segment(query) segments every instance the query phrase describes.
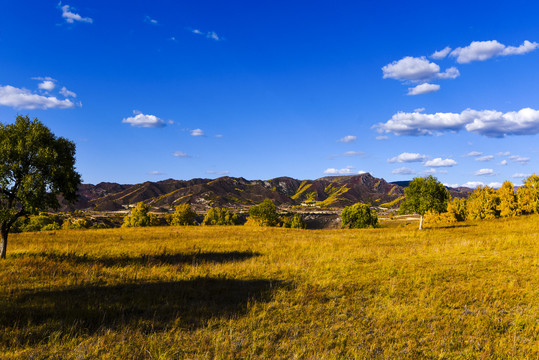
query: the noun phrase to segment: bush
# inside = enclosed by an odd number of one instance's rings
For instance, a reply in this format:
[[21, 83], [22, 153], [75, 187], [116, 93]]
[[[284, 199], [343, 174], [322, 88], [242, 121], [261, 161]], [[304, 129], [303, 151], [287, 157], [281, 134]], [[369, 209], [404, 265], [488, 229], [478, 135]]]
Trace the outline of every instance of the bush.
[[281, 220], [281, 226], [286, 228], [301, 229], [306, 229], [307, 227], [300, 214], [296, 213], [291, 217], [282, 217]]
[[239, 225], [239, 220], [237, 214], [233, 213], [225, 208], [213, 207], [208, 210], [208, 211], [204, 218], [202, 225]]
[[139, 201], [133, 209], [129, 215], [125, 216], [124, 221], [121, 227], [136, 227], [155, 226], [160, 224], [157, 215], [149, 213], [149, 206]]
[[177, 226], [195, 225], [196, 212], [193, 211], [190, 204], [181, 204], [175, 207], [175, 211], [169, 219], [170, 225]]
[[370, 209], [369, 205], [358, 203], [351, 206], [346, 207], [341, 211], [342, 227], [345, 228], [361, 228], [376, 227], [378, 223], [377, 215], [375, 211]]
[[467, 202], [465, 198], [460, 199], [458, 198], [454, 198], [448, 202], [447, 209], [448, 219], [452, 219], [455, 221], [462, 221], [466, 220], [467, 212]]
[[500, 198], [495, 190], [487, 186], [478, 186], [467, 200], [467, 218], [472, 220], [481, 219], [491, 219], [499, 217], [499, 210]]
[[269, 199], [265, 199], [261, 204], [257, 205], [251, 207], [249, 211], [250, 219], [249, 217], [248, 222], [253, 222], [260, 226], [276, 226], [280, 223], [275, 204]]
[[85, 229], [89, 228], [89, 224], [86, 220], [81, 218], [75, 219], [66, 218], [63, 223], [62, 226], [63, 229]]

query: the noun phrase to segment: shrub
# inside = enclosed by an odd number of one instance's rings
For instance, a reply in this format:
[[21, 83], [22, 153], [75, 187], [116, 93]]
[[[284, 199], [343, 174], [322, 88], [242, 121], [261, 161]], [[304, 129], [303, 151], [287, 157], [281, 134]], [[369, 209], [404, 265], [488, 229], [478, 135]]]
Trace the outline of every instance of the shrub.
[[181, 204], [175, 207], [175, 211], [170, 218], [170, 225], [176, 226], [180, 226], [195, 225], [196, 213], [192, 209], [190, 204]]
[[346, 207], [341, 211], [342, 227], [345, 228], [361, 228], [376, 227], [378, 223], [377, 215], [375, 211], [370, 209], [370, 207], [366, 204], [358, 203], [351, 206]]
[[277, 213], [275, 204], [269, 199], [265, 199], [261, 204], [250, 207], [249, 213], [251, 221], [256, 223], [260, 226], [277, 226], [279, 223], [279, 218]]
[[86, 220], [81, 218], [75, 219], [66, 218], [63, 223], [62, 226], [63, 229], [85, 229], [89, 228], [89, 224]]
[[447, 211], [449, 219], [454, 219], [454, 221], [462, 221], [466, 220], [467, 212], [467, 203], [466, 199], [453, 198], [453, 199], [449, 201], [447, 207]]
[[239, 220], [237, 214], [233, 213], [225, 208], [213, 207], [208, 210], [208, 211], [204, 218], [202, 225], [239, 225]]

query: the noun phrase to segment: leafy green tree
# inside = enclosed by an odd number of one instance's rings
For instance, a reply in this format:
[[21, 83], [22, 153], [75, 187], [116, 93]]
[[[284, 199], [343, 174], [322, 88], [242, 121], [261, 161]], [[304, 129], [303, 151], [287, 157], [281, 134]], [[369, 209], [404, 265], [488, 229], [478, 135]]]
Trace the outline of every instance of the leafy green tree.
[[234, 213], [224, 208], [213, 207], [208, 210], [202, 223], [204, 225], [239, 225], [239, 220], [237, 214]]
[[505, 181], [501, 187], [497, 191], [499, 199], [498, 209], [500, 217], [508, 217], [517, 216], [519, 212], [518, 207], [517, 197], [515, 193], [514, 186], [510, 181]]
[[449, 191], [434, 177], [430, 175], [426, 177], [418, 177], [413, 179], [405, 190], [405, 200], [401, 203], [399, 211], [402, 213], [418, 213], [421, 217], [419, 227], [420, 231], [423, 227], [423, 218], [426, 212], [429, 211], [436, 213], [446, 212], [448, 201], [450, 197]]
[[360, 228], [377, 227], [378, 221], [376, 211], [370, 209], [370, 208], [367, 204], [358, 203], [344, 208], [341, 213], [342, 227], [345, 228]]
[[81, 177], [75, 170], [75, 144], [65, 138], [57, 137], [44, 125], [37, 119], [30, 120], [27, 116], [17, 116], [15, 123], [7, 125], [0, 124], [0, 233], [1, 237], [0, 248], [0, 258], [5, 259], [9, 232], [17, 218], [37, 213], [42, 210], [59, 208], [58, 195], [62, 194], [64, 199], [70, 202], [76, 201], [78, 187], [81, 182]]
[[492, 219], [498, 217], [500, 213], [499, 209], [500, 199], [496, 191], [488, 186], [478, 186], [470, 195], [467, 200], [467, 218], [472, 220], [487, 219]]
[[250, 218], [254, 221], [260, 226], [275, 226], [279, 225], [279, 217], [276, 211], [276, 207], [274, 203], [270, 199], [266, 199], [261, 203], [251, 207], [249, 211]]
[[181, 204], [176, 206], [175, 211], [172, 215], [170, 221], [170, 225], [177, 226], [195, 225], [195, 221], [197, 214], [192, 209], [190, 204]]
[[159, 220], [156, 215], [149, 212], [149, 205], [140, 202], [132, 209], [131, 213], [124, 217], [124, 221], [121, 227], [138, 227], [155, 226], [159, 225]]

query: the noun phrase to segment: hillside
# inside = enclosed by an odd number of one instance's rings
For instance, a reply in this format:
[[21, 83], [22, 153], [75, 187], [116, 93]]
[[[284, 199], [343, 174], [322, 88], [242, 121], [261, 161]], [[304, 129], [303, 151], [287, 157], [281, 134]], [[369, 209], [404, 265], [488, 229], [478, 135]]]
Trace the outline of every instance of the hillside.
[[[267, 198], [272, 199], [279, 207], [287, 207], [298, 205], [326, 208], [341, 208], [359, 202], [380, 205], [398, 201], [404, 194], [404, 187], [390, 183], [366, 173], [361, 175], [324, 177], [316, 180], [299, 180], [288, 177], [281, 177], [268, 180], [247, 180], [243, 178], [223, 177], [215, 179], [167, 180], [129, 185], [103, 182], [96, 185], [88, 184], [81, 185], [79, 191], [80, 197], [78, 202], [73, 205], [64, 204], [62, 211], [79, 210], [117, 211], [141, 201], [150, 205], [156, 210], [166, 211], [181, 203], [190, 203], [196, 210], [203, 211], [212, 206], [243, 208], [257, 204]], [[458, 197], [465, 196], [466, 189], [451, 189], [452, 195]]]

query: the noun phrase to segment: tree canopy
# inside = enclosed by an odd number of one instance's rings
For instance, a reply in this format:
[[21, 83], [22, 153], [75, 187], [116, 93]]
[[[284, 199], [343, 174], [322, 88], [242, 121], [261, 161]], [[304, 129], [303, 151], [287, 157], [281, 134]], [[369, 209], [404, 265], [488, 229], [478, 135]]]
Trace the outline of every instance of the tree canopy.
[[276, 211], [276, 207], [272, 200], [266, 198], [263, 202], [250, 208], [249, 213], [250, 217], [261, 226], [277, 226], [279, 223], [279, 217]]
[[341, 213], [342, 225], [343, 228], [360, 228], [377, 227], [378, 221], [376, 211], [370, 209], [370, 208], [367, 204], [358, 203], [344, 208]]
[[77, 192], [81, 179], [80, 174], [75, 171], [75, 144], [62, 137], [57, 137], [43, 124], [37, 119], [30, 120], [28, 116], [17, 116], [15, 123], [6, 125], [0, 123], [0, 231], [1, 235], [0, 252], [0, 257], [5, 259], [8, 233], [13, 224], [19, 217], [37, 213], [41, 210], [50, 209], [55, 209], [59, 207], [58, 197], [60, 193], [67, 202], [74, 202], [77, 198]]
[[418, 177], [413, 179], [405, 189], [405, 198], [400, 207], [400, 211], [404, 213], [418, 213], [421, 217], [419, 229], [422, 229], [423, 217], [427, 211], [438, 213], [446, 211], [448, 202], [450, 196], [449, 192], [442, 183], [441, 183], [434, 177], [429, 175], [425, 177]]

